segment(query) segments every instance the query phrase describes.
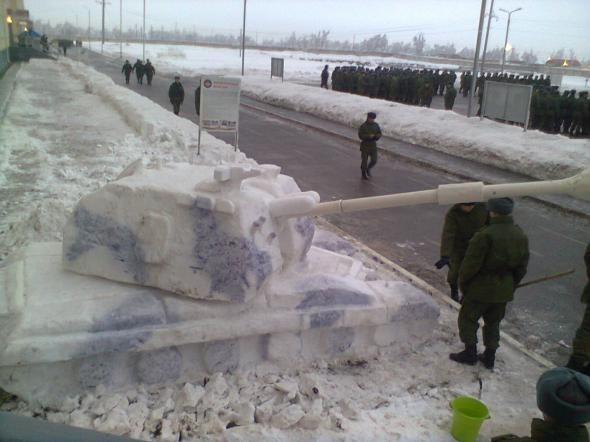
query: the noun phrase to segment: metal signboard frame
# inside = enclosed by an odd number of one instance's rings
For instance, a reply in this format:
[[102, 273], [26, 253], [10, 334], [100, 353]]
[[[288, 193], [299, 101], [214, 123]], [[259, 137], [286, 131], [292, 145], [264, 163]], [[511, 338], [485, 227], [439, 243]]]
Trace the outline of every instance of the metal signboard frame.
[[271, 80], [273, 76], [280, 77], [283, 82], [284, 80], [284, 60], [283, 58], [279, 58], [271, 57]]
[[484, 92], [482, 105], [481, 118], [486, 117], [524, 124], [522, 128], [526, 131], [529, 123], [530, 115], [530, 110], [533, 88], [534, 86], [518, 84], [501, 82], [485, 81]]
[[235, 136], [235, 142], [234, 147], [237, 152], [239, 141], [239, 115], [241, 84], [241, 79], [219, 76], [202, 76], [200, 82], [199, 119], [199, 128], [197, 154], [200, 156], [201, 131], [206, 130], [212, 132], [233, 132]]

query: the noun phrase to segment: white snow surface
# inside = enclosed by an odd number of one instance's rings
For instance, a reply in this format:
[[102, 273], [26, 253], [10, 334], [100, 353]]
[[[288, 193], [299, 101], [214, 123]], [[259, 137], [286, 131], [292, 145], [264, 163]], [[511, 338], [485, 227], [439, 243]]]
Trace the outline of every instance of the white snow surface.
[[[242, 82], [242, 92], [247, 96], [279, 106], [315, 115], [353, 127], [359, 127], [368, 112], [373, 111], [378, 114], [377, 121], [385, 135], [405, 142], [422, 145], [454, 155], [540, 179], [566, 178], [590, 166], [590, 139], [572, 139], [535, 130], [524, 131], [519, 127], [476, 117], [468, 118], [453, 112], [412, 106], [299, 84], [295, 82], [319, 81], [319, 74], [325, 63], [341, 65], [360, 63], [372, 67], [389, 63], [409, 63], [405, 60], [365, 56], [349, 56], [292, 52], [247, 50], [245, 61], [245, 77]], [[162, 71], [174, 72], [179, 71], [184, 75], [216, 74], [239, 75], [241, 66], [238, 50], [176, 45], [146, 45], [146, 56]], [[285, 57], [285, 82], [270, 79], [270, 57]], [[131, 57], [141, 57], [142, 47], [138, 44], [126, 44], [123, 52]], [[580, 89], [584, 80], [577, 77], [564, 77], [564, 88], [570, 84]], [[119, 44], [107, 44], [104, 51], [119, 55]], [[440, 65], [439, 68], [456, 68], [456, 66]]]
[[[483, 424], [480, 442], [500, 433], [529, 434], [530, 419], [540, 415], [535, 406], [535, 383], [543, 369], [505, 344], [499, 349], [496, 371], [457, 365], [448, 359], [448, 353], [460, 349], [456, 328], [456, 312], [442, 304], [439, 326], [425, 344], [395, 350], [396, 358], [387, 351], [366, 361], [321, 362], [312, 366], [296, 366], [284, 370], [268, 364], [247, 372], [196, 379], [184, 384], [155, 385], [107, 395], [101, 386], [81, 397], [65, 398], [61, 404], [42, 404], [9, 401], [0, 410], [148, 440], [225, 440], [354, 440], [451, 441], [449, 400], [461, 394], [479, 394], [478, 377], [483, 380], [482, 400], [489, 406], [491, 419]], [[0, 203], [0, 245], [3, 256], [27, 242], [60, 239], [64, 218], [80, 197], [116, 178], [126, 165], [139, 158], [147, 162], [186, 161], [194, 141], [196, 126], [140, 96], [113, 84], [107, 77], [70, 60], [32, 60], [20, 69], [11, 105], [0, 125], [1, 175], [4, 197]], [[249, 161], [219, 140], [206, 136], [202, 161], [216, 164], [224, 159]], [[345, 247], [386, 279], [393, 279], [388, 270], [353, 247]], [[255, 88], [263, 88], [263, 82], [249, 81]], [[287, 84], [284, 91], [297, 90]], [[227, 428], [230, 421], [239, 426]], [[330, 242], [325, 234], [321, 241]]]

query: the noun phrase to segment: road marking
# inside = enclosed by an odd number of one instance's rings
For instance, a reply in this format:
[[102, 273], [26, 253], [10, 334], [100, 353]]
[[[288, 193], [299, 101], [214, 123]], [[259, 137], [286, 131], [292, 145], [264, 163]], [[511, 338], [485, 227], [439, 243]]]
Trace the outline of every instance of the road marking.
[[539, 229], [563, 238], [571, 241], [572, 242], [585, 246], [587, 244], [586, 243], [570, 237], [562, 234], [553, 230], [540, 226], [539, 225]]
[[530, 249], [530, 254], [534, 255], [534, 256], [542, 258], [543, 256], [544, 258], [544, 255], [538, 252], [533, 251], [535, 250]]

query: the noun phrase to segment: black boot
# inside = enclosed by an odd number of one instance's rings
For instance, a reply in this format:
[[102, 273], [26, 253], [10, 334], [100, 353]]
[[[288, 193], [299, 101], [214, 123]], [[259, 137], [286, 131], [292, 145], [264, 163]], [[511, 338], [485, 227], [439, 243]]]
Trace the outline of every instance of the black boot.
[[495, 362], [495, 355], [496, 351], [497, 350], [493, 349], [486, 348], [484, 352], [484, 353], [478, 355], [478, 359], [484, 364], [485, 368], [492, 370], [493, 370]]
[[459, 302], [460, 302], [459, 293], [458, 287], [454, 285], [450, 285], [451, 291], [451, 297], [454, 301]]
[[477, 348], [475, 344], [469, 345], [465, 344], [465, 349], [461, 352], [456, 353], [452, 353], [449, 355], [450, 359], [454, 361], [462, 364], [471, 365], [475, 365], [477, 362]]

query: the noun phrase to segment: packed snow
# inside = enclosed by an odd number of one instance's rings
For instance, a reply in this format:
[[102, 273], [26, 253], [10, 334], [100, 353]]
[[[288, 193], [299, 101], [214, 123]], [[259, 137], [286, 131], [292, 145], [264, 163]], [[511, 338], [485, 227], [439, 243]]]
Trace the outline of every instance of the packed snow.
[[[481, 441], [503, 432], [528, 434], [530, 419], [539, 415], [535, 405], [535, 382], [544, 369], [506, 344], [500, 348], [495, 371], [457, 365], [448, 359], [448, 353], [460, 348], [456, 330], [456, 311], [442, 304], [439, 326], [424, 344], [413, 346], [411, 341], [366, 360], [324, 361], [310, 366], [295, 364], [286, 369], [267, 364], [246, 371], [198, 378], [183, 383], [152, 385], [108, 394], [102, 385], [77, 397], [66, 397], [61, 403], [43, 404], [15, 399], [4, 404], [0, 410], [147, 440], [252, 439], [348, 440], [451, 441], [449, 400], [461, 394], [480, 396], [490, 409], [491, 419], [483, 424]], [[73, 61], [61, 59], [57, 62], [33, 60], [20, 69], [11, 103], [0, 126], [3, 161], [0, 171], [5, 198], [1, 202], [0, 246], [4, 256], [31, 241], [59, 240], [66, 216], [80, 198], [116, 178], [126, 165], [141, 157], [146, 164], [191, 160], [197, 127], [135, 93], [115, 85], [109, 78]], [[400, 279], [392, 275], [390, 266], [370, 256], [361, 244], [324, 234], [318, 239], [324, 247], [342, 250], [359, 259], [382, 279]], [[234, 154], [231, 146], [205, 135], [203, 161], [214, 165], [223, 160], [251, 164], [241, 153]]]
[[[292, 52], [247, 50], [245, 61], [245, 77], [242, 82], [242, 91], [246, 96], [275, 105], [315, 115], [353, 127], [359, 127], [368, 111], [375, 111], [384, 135], [407, 142], [421, 145], [457, 156], [492, 165], [539, 179], [552, 179], [568, 177], [590, 166], [590, 139], [571, 139], [565, 136], [548, 134], [535, 130], [524, 131], [519, 127], [476, 117], [468, 118], [448, 111], [418, 107], [328, 90], [296, 83], [312, 80], [319, 82], [319, 74], [325, 63], [350, 64], [365, 64], [369, 67], [409, 62], [405, 60], [366, 56], [349, 56]], [[164, 72], [180, 71], [184, 75], [199, 75], [203, 73], [222, 73], [228, 75], [239, 75], [241, 65], [238, 50], [188, 46], [146, 45], [146, 56]], [[270, 59], [273, 55], [285, 58], [286, 83], [270, 79]], [[143, 47], [138, 44], [126, 44], [123, 53], [130, 57], [141, 57]], [[584, 80], [577, 77], [563, 77], [562, 89], [571, 85], [581, 90]], [[105, 46], [105, 52], [118, 55], [119, 45], [112, 43]], [[440, 68], [455, 68], [441, 64]]]

